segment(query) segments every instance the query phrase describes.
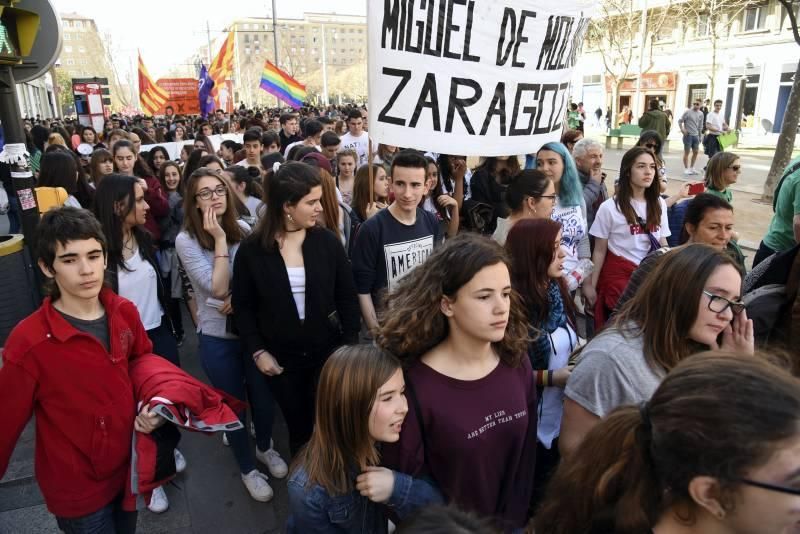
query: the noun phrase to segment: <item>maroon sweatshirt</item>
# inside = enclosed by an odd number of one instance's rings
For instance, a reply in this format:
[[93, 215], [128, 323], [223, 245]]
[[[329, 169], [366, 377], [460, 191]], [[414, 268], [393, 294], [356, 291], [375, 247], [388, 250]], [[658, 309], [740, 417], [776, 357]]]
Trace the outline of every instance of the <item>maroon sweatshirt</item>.
[[[418, 400], [421, 414], [416, 412], [411, 393], [407, 391], [409, 409], [398, 443], [384, 445], [382, 454], [384, 465], [416, 477], [428, 476], [436, 482], [447, 501], [485, 517], [492, 517], [505, 529], [524, 527], [533, 486], [537, 423], [536, 414], [537, 396], [532, 369], [528, 357], [523, 357], [520, 367], [512, 368], [501, 362], [492, 372], [482, 379], [471, 381], [457, 380], [441, 374], [418, 360], [407, 372], [407, 378]], [[418, 418], [422, 420], [428, 446], [426, 466]]]

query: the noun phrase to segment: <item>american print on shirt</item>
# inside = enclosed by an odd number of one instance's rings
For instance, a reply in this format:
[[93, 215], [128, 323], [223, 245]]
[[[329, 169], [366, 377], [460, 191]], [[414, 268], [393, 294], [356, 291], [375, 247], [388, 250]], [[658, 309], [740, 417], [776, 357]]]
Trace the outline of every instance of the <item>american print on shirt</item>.
[[415, 268], [425, 262], [432, 253], [434, 246], [434, 239], [432, 235], [417, 239], [399, 243], [393, 243], [384, 245], [384, 249], [388, 290], [393, 291], [397, 286], [398, 282]]

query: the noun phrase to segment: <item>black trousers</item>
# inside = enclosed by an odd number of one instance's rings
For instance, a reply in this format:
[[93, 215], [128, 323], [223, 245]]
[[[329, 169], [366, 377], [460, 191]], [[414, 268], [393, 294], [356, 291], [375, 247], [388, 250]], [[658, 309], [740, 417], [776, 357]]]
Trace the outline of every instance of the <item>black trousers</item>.
[[310, 438], [314, 423], [316, 391], [319, 377], [324, 361], [319, 361], [318, 364], [310, 365], [299, 368], [290, 368], [284, 367], [284, 372], [279, 375], [268, 377], [267, 381], [274, 398], [280, 408], [287, 423], [291, 455], [294, 456]]

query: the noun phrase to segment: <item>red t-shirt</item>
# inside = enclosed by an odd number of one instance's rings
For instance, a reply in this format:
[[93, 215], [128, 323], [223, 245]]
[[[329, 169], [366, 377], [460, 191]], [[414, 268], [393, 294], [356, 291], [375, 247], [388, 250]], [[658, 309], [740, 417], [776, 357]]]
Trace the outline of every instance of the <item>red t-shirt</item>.
[[418, 419], [411, 392], [407, 392], [409, 409], [398, 443], [384, 445], [382, 456], [385, 466], [415, 476], [428, 476], [436, 482], [447, 501], [485, 517], [492, 517], [507, 529], [525, 526], [533, 483], [537, 428], [536, 410], [537, 396], [532, 369], [528, 357], [523, 357], [520, 367], [512, 368], [502, 362], [488, 375], [478, 380], [464, 381], [450, 378], [417, 361], [406, 373], [419, 403], [428, 448], [426, 465]]

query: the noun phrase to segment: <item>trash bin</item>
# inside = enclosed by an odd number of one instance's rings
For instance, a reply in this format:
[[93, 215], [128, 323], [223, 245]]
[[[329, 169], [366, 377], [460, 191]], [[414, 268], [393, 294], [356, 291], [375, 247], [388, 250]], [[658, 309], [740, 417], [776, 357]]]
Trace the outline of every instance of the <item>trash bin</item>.
[[0, 235], [0, 346], [3, 346], [11, 330], [23, 319], [30, 314], [39, 306], [39, 291], [29, 251], [24, 246], [23, 235], [15, 234], [13, 235]]

